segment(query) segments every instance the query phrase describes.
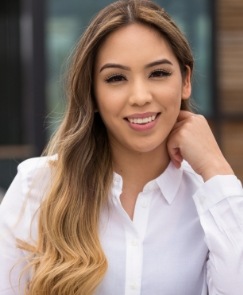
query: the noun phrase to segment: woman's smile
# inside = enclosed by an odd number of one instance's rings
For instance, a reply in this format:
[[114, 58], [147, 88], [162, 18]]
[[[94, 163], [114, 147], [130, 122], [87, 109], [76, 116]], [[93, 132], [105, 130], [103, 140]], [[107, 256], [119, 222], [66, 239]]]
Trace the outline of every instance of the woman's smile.
[[134, 114], [129, 116], [125, 118], [129, 125], [133, 130], [140, 131], [146, 131], [152, 129], [156, 124], [158, 116], [159, 118], [160, 113], [150, 112], [146, 112], [148, 113]]

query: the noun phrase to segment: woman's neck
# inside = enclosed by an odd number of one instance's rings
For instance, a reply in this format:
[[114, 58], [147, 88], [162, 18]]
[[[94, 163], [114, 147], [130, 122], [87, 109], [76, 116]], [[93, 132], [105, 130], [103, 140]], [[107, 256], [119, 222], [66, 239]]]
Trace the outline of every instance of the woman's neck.
[[165, 145], [164, 147], [160, 147], [152, 152], [144, 153], [140, 153], [120, 148], [112, 148], [114, 171], [121, 175], [123, 180], [123, 185], [122, 192], [120, 196], [120, 200], [122, 205], [124, 209], [127, 213], [131, 220], [133, 219], [136, 201], [139, 193], [141, 192], [146, 184], [157, 177], [165, 170], [169, 163], [170, 159]]
[[151, 152], [143, 153], [127, 150], [121, 149], [113, 149], [112, 153], [113, 155], [113, 163], [115, 172], [122, 176], [124, 185], [124, 187], [132, 188], [140, 192], [143, 188], [145, 184], [159, 176], [166, 168], [170, 161], [168, 153], [166, 147], [161, 147]]

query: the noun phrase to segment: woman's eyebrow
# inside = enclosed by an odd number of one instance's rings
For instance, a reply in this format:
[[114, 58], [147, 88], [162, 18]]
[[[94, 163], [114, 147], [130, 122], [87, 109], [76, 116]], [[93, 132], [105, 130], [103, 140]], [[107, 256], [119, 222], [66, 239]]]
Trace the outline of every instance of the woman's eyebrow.
[[112, 63], [108, 63], [104, 65], [103, 65], [100, 70], [100, 72], [105, 69], [108, 68], [119, 68], [125, 70], [130, 70], [130, 68], [126, 66], [120, 64]]
[[170, 60], [166, 59], [159, 59], [161, 60], [157, 60], [146, 65], [145, 68], [149, 68], [155, 66], [165, 64], [173, 65], [173, 64]]
[[[104, 69], [111, 68], [119, 68], [125, 70], [130, 70], [130, 67], [119, 64], [113, 63], [107, 63], [105, 64], [101, 67], [101, 68], [99, 72], [103, 71]], [[144, 66], [146, 67], [144, 68], [148, 68], [158, 65], [166, 64], [173, 65], [173, 63], [167, 59], [159, 59], [161, 60], [157, 60], [150, 63]]]

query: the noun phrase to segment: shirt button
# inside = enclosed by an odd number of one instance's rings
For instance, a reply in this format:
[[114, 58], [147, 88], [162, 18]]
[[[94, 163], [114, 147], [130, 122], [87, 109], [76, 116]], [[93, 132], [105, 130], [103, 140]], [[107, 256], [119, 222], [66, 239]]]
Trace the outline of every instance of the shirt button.
[[136, 290], [137, 289], [137, 285], [134, 283], [133, 282], [130, 286], [130, 287], [132, 290]]
[[144, 200], [143, 200], [141, 204], [142, 208], [147, 208], [148, 206], [148, 201]]
[[200, 196], [199, 201], [202, 207], [203, 205], [204, 207], [204, 196]]
[[132, 240], [131, 243], [132, 246], [137, 247], [138, 245], [138, 244], [137, 240]]

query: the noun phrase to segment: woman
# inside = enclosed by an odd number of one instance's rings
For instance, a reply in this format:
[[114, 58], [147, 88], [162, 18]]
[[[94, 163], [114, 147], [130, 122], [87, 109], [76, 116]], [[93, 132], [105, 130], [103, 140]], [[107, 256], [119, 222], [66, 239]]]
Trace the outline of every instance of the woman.
[[77, 46], [69, 74], [68, 85], [68, 107], [64, 120], [49, 146], [47, 156], [28, 160], [20, 164], [18, 172], [1, 205], [0, 294], [100, 294], [104, 295], [143, 294], [203, 295], [208, 294], [241, 294], [243, 289], [243, 228], [243, 192], [242, 187], [221, 152], [204, 118], [189, 111], [189, 102], [193, 64], [192, 54], [185, 38], [164, 10], [147, 0], [130, 0], [113, 3], [100, 12], [87, 29]]

